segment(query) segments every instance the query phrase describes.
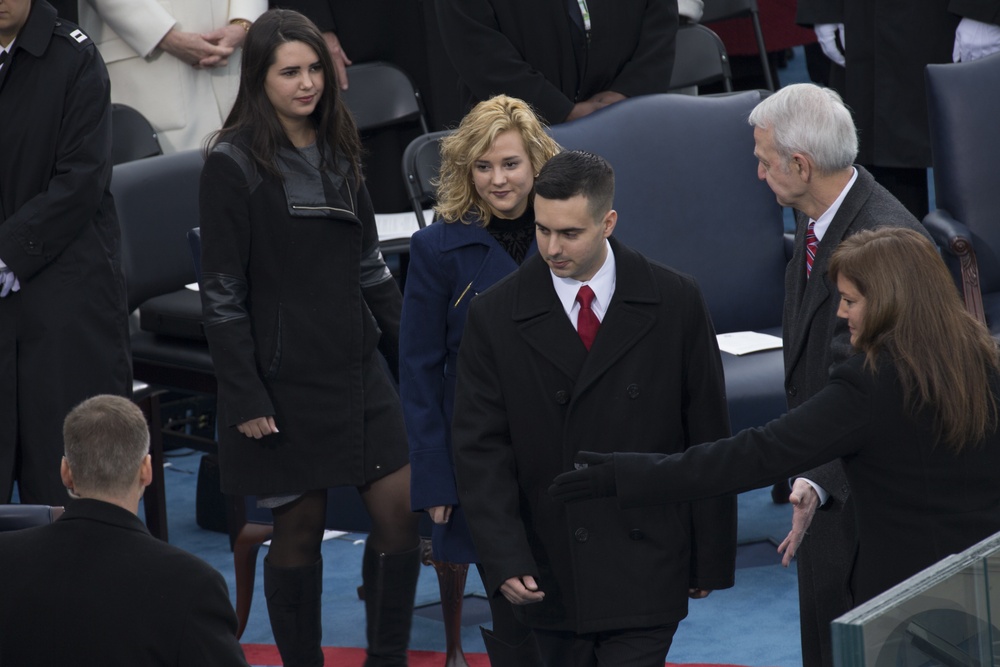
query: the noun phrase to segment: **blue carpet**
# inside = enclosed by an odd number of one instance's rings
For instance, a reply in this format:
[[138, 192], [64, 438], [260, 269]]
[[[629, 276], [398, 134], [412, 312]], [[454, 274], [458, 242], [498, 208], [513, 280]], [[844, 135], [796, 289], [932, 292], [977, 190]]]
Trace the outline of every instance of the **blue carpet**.
[[[798, 636], [797, 588], [794, 567], [782, 568], [775, 547], [789, 530], [790, 508], [772, 505], [768, 488], [743, 494], [739, 497], [739, 567], [734, 588], [713, 593], [708, 599], [691, 602], [689, 617], [682, 623], [669, 656], [670, 662], [739, 664], [754, 667], [791, 667], [801, 663]], [[232, 555], [226, 535], [201, 529], [196, 523], [195, 504], [197, 471], [201, 453], [178, 450], [168, 453], [168, 466], [165, 474], [170, 542], [202, 557], [224, 575], [235, 604], [235, 584]], [[355, 593], [360, 580], [363, 535], [350, 535], [324, 542], [324, 646], [364, 647], [364, 606]], [[414, 615], [411, 649], [444, 651], [443, 627], [434, 604], [439, 600], [436, 577], [432, 568], [426, 567], [421, 571], [416, 604], [430, 606]], [[265, 549], [261, 549], [253, 604], [243, 642], [266, 645], [273, 642], [263, 601], [261, 565]], [[482, 599], [467, 599], [463, 628], [463, 648], [469, 652], [484, 652], [478, 626], [489, 614]], [[484, 592], [475, 570], [471, 570], [465, 594], [482, 596]]]

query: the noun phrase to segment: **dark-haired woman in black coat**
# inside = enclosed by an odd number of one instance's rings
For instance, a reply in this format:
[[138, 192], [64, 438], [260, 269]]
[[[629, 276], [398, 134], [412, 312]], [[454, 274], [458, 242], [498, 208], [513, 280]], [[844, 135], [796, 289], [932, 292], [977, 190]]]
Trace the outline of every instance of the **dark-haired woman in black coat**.
[[410, 510], [406, 435], [397, 396], [375, 350], [379, 345], [392, 367], [396, 364], [401, 295], [380, 254], [371, 202], [360, 175], [358, 133], [339, 99], [329, 54], [317, 27], [295, 11], [271, 10], [259, 18], [249, 30], [243, 50], [240, 90], [232, 112], [211, 145], [201, 180], [203, 299], [206, 330], [219, 382], [220, 460], [224, 492], [258, 497], [259, 504], [273, 509], [274, 535], [264, 566], [265, 593], [274, 637], [285, 665], [322, 665], [320, 603], [322, 584], [321, 544], [325, 520], [327, 487], [347, 485], [357, 487], [373, 522], [362, 563], [368, 626], [368, 665], [405, 665], [419, 561], [417, 518]]

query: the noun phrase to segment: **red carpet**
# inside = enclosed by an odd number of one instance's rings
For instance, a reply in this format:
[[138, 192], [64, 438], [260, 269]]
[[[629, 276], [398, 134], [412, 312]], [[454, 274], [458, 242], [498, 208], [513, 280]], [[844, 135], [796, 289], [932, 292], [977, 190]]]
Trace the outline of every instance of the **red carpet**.
[[[355, 648], [324, 647], [325, 663], [331, 667], [362, 667], [365, 656], [365, 649]], [[248, 663], [254, 667], [275, 667], [282, 664], [278, 651], [274, 645], [256, 644], [242, 644]], [[441, 667], [444, 663], [444, 655], [438, 652], [424, 651], [409, 651], [409, 667]], [[486, 655], [477, 653], [466, 653], [465, 656], [470, 667], [489, 667], [490, 663]], [[733, 665], [706, 665], [694, 664], [676, 665], [672, 663], [666, 663], [666, 667], [740, 667]]]

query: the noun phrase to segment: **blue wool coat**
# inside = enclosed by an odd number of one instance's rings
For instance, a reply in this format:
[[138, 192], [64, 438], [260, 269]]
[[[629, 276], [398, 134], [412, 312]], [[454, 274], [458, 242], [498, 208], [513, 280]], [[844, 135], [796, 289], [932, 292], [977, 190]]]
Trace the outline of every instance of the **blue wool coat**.
[[[412, 507], [415, 511], [441, 505], [456, 506], [449, 524], [434, 526], [432, 540], [435, 559], [463, 563], [478, 562], [463, 512], [459, 506], [451, 452], [451, 429], [456, 379], [456, 362], [469, 304], [474, 296], [518, 268], [514, 260], [481, 224], [477, 218], [468, 223], [438, 221], [414, 234], [411, 239], [409, 264], [400, 325], [400, 391], [410, 450]], [[533, 240], [527, 256], [535, 255], [537, 248]]]

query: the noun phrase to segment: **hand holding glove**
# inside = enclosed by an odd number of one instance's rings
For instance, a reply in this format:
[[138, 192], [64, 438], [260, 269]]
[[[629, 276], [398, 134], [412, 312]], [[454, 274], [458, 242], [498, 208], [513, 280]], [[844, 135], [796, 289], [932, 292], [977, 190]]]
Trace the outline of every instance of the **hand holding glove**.
[[580, 451], [575, 460], [578, 465], [576, 470], [560, 474], [554, 480], [548, 491], [553, 498], [562, 502], [570, 502], [617, 495], [615, 476], [614, 454]]
[[[830, 60], [842, 67], [846, 66], [846, 61], [842, 51], [846, 51], [845, 34], [844, 25], [842, 24], [819, 24], [815, 25], [814, 30], [823, 52]], [[840, 44], [838, 49], [837, 40], [838, 35]]]

